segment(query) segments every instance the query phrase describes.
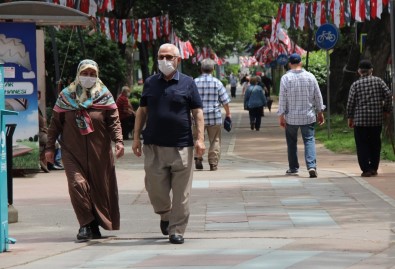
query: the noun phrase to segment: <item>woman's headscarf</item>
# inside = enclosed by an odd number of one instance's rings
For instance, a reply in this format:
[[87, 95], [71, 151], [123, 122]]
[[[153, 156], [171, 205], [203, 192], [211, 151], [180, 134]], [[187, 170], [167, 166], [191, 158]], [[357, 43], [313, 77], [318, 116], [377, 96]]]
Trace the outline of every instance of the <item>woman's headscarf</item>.
[[[94, 60], [86, 59], [80, 62], [77, 69], [77, 74], [75, 80], [67, 87], [63, 89], [59, 95], [53, 110], [59, 113], [70, 111], [75, 111], [76, 123], [80, 130], [81, 134], [85, 135], [94, 131], [94, 129], [89, 115], [87, 109], [91, 108], [107, 110], [116, 109], [117, 107], [114, 99], [111, 93], [99, 78], [99, 69], [97, 64]], [[79, 81], [80, 73], [89, 68], [95, 70], [97, 74], [97, 79], [95, 84], [90, 89], [84, 88]]]

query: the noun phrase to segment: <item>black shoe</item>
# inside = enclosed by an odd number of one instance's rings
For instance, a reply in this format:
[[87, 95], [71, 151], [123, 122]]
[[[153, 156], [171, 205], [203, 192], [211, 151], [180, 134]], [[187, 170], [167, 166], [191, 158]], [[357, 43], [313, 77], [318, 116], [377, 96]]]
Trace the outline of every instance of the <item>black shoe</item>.
[[92, 234], [92, 239], [100, 239], [102, 237], [101, 234], [98, 223], [95, 219], [94, 221], [91, 222], [90, 226]]
[[203, 168], [203, 163], [202, 165], [203, 158], [195, 157], [195, 168], [198, 170], [202, 170]]
[[175, 244], [182, 244], [184, 243], [184, 239], [182, 235], [171, 235], [169, 238], [170, 243]]
[[255, 124], [250, 124], [251, 130], [254, 130], [255, 126]]
[[90, 226], [84, 226], [80, 228], [78, 233], [77, 235], [77, 239], [80, 240], [87, 240], [92, 239], [92, 232]]
[[160, 228], [163, 235], [167, 235], [169, 234], [168, 231], [169, 221], [162, 221], [161, 219], [160, 224]]

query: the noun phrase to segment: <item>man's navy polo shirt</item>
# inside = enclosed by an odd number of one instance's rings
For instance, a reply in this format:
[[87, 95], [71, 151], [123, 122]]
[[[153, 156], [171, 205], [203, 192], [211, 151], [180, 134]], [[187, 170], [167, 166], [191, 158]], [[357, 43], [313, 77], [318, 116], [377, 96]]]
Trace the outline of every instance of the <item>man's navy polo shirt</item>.
[[191, 116], [191, 110], [203, 107], [202, 102], [193, 78], [185, 75], [177, 71], [171, 80], [166, 81], [161, 73], [151, 76], [145, 81], [142, 96], [140, 102], [140, 107], [147, 107], [147, 119], [146, 126], [143, 132], [144, 144], [150, 144], [167, 147], [182, 147], [193, 146], [193, 139], [191, 127], [192, 123]]

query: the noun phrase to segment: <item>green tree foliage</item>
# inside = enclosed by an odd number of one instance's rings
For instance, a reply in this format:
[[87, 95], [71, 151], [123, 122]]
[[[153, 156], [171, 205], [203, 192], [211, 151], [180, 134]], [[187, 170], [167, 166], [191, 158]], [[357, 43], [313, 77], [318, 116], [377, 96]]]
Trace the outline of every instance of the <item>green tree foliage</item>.
[[[126, 61], [121, 55], [116, 43], [109, 40], [102, 34], [96, 34], [89, 36], [84, 30], [81, 35], [84, 44], [82, 44], [76, 31], [69, 28], [56, 31], [56, 38], [55, 38], [57, 49], [60, 68], [60, 74], [63, 87], [67, 85], [70, 81], [74, 80], [79, 62], [85, 58], [93, 59], [99, 64], [99, 76], [103, 83], [107, 86], [115, 97], [118, 90], [125, 82], [126, 66]], [[45, 53], [47, 77], [47, 88], [53, 93], [57, 92], [55, 69], [53, 46], [50, 36], [47, 31], [45, 41]], [[48, 95], [51, 99], [57, 94], [53, 94], [54, 96]], [[84, 57], [84, 50], [86, 55]]]

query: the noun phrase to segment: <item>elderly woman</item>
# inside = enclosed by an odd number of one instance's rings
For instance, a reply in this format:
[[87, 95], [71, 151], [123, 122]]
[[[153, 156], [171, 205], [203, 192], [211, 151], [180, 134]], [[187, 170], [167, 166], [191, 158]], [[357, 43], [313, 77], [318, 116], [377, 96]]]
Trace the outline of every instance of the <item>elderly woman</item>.
[[262, 88], [258, 83], [258, 80], [256, 76], [250, 78], [250, 85], [246, 91], [244, 98], [244, 102], [249, 112], [251, 130], [259, 131], [261, 124], [261, 119], [263, 108], [266, 104], [267, 101]]
[[120, 219], [117, 184], [112, 146], [112, 141], [115, 142], [115, 153], [117, 158], [123, 156], [124, 152], [121, 127], [117, 107], [112, 95], [99, 78], [99, 69], [97, 63], [92, 60], [82, 60], [78, 66], [76, 78], [69, 86], [62, 90], [53, 109], [53, 113], [48, 132], [48, 141], [46, 145], [46, 157], [48, 162], [54, 163], [55, 142], [58, 137], [62, 148], [62, 159], [68, 182], [69, 192], [72, 204], [80, 226], [77, 236], [78, 240], [96, 239], [101, 237], [99, 225], [108, 230], [118, 230], [120, 225]]

